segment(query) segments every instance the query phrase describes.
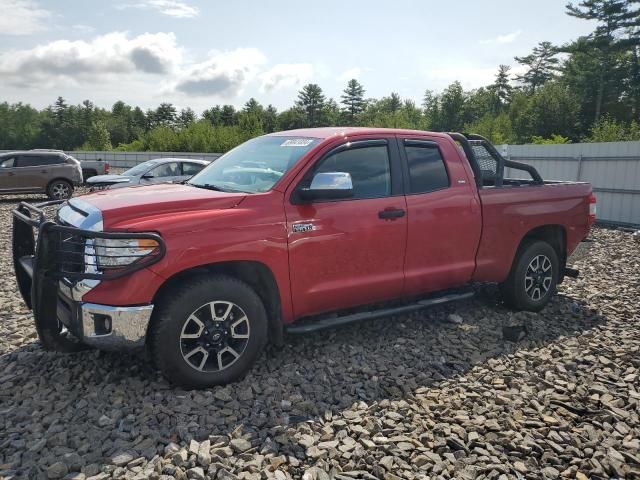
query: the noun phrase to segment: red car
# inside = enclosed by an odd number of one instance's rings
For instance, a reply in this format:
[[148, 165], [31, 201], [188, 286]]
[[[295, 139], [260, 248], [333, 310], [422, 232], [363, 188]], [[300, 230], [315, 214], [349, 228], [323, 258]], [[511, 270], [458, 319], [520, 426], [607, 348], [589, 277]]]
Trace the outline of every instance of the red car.
[[[514, 308], [536, 311], [544, 307], [565, 275], [577, 274], [565, 265], [568, 256], [588, 234], [595, 219], [595, 198], [588, 183], [543, 181], [533, 167], [505, 160], [486, 140], [479, 136], [371, 128], [323, 128], [280, 132], [250, 140], [221, 157], [186, 183], [127, 188], [90, 194], [62, 203], [52, 221], [45, 210], [55, 202], [37, 205], [21, 204], [14, 212], [14, 259], [19, 288], [33, 312], [43, 347], [73, 351], [85, 343], [105, 350], [146, 345], [158, 366], [171, 381], [193, 388], [231, 382], [246, 373], [267, 341], [282, 343], [284, 332], [300, 333], [354, 321], [415, 310], [470, 296], [470, 282], [495, 282], [501, 285], [505, 301]], [[504, 174], [505, 169], [522, 172], [527, 179], [509, 179]], [[33, 226], [40, 232], [34, 241]]]

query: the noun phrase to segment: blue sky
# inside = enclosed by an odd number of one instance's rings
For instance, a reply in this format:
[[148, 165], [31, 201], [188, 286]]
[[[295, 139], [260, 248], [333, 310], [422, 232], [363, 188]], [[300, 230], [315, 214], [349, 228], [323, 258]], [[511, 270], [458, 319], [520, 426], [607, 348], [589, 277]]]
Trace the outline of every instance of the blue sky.
[[318, 83], [328, 96], [338, 99], [348, 79], [356, 77], [364, 84], [368, 97], [381, 97], [394, 91], [419, 103], [426, 88], [439, 91], [457, 79], [468, 89], [490, 83], [501, 62], [518, 68], [512, 57], [526, 55], [540, 41], [547, 40], [559, 45], [591, 31], [592, 24], [565, 15], [565, 0], [462, 0], [446, 2], [423, 0], [309, 2], [240, 0], [0, 0], [0, 101], [26, 102], [42, 108], [61, 95], [74, 104], [87, 98], [106, 108], [119, 99], [148, 109], [164, 101], [199, 111], [221, 102], [240, 106], [251, 96], [282, 109], [291, 105], [301, 85], [310, 82]]

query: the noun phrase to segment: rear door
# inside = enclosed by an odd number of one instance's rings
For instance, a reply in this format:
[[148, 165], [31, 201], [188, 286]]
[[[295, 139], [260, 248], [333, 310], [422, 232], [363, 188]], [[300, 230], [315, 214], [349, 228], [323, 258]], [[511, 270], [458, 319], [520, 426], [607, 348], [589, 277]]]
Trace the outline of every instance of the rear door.
[[44, 190], [50, 180], [56, 176], [52, 169], [53, 160], [51, 155], [41, 154], [24, 153], [17, 156], [13, 179], [14, 189], [27, 191], [38, 190]]
[[[287, 192], [285, 207], [287, 220], [292, 297], [295, 315], [299, 317], [399, 297], [403, 290], [403, 268], [407, 226], [405, 199], [402, 190], [402, 172], [394, 138], [377, 138], [359, 141], [352, 140], [334, 148], [319, 158]], [[348, 172], [352, 177], [354, 198], [310, 203], [295, 203], [293, 189], [309, 185], [314, 175], [320, 172]]]
[[414, 295], [459, 286], [471, 280], [475, 265], [475, 256], [481, 232], [481, 214], [475, 188], [463, 165], [454, 143], [441, 138], [441, 137], [399, 137], [399, 145], [403, 161], [408, 219], [408, 230], [405, 266], [405, 295]]

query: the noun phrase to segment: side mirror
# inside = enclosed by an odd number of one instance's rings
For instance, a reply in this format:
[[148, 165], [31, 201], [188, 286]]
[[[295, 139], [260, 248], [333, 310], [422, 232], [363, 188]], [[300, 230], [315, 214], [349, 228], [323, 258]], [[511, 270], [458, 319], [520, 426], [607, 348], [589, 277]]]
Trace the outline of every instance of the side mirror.
[[328, 172], [326, 173], [317, 173], [314, 177], [309, 188], [302, 188], [300, 191], [300, 198], [306, 201], [323, 200], [336, 200], [349, 198], [353, 196], [353, 187], [351, 175], [345, 172]]
[[143, 174], [141, 178], [147, 180], [155, 178], [155, 176], [154, 175], [150, 173]]

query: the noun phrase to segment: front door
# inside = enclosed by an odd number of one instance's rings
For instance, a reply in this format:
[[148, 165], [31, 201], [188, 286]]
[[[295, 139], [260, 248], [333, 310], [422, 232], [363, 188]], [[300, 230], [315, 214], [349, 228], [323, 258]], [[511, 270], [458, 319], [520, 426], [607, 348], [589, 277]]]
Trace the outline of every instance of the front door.
[[350, 199], [296, 204], [287, 198], [285, 205], [288, 231], [291, 288], [295, 315], [299, 317], [375, 302], [400, 296], [403, 290], [403, 269], [407, 224], [405, 199], [402, 193], [401, 173], [395, 138], [354, 141], [333, 149], [317, 161], [306, 173], [296, 187], [308, 186], [315, 174], [322, 172], [345, 172], [351, 175], [354, 194]]

